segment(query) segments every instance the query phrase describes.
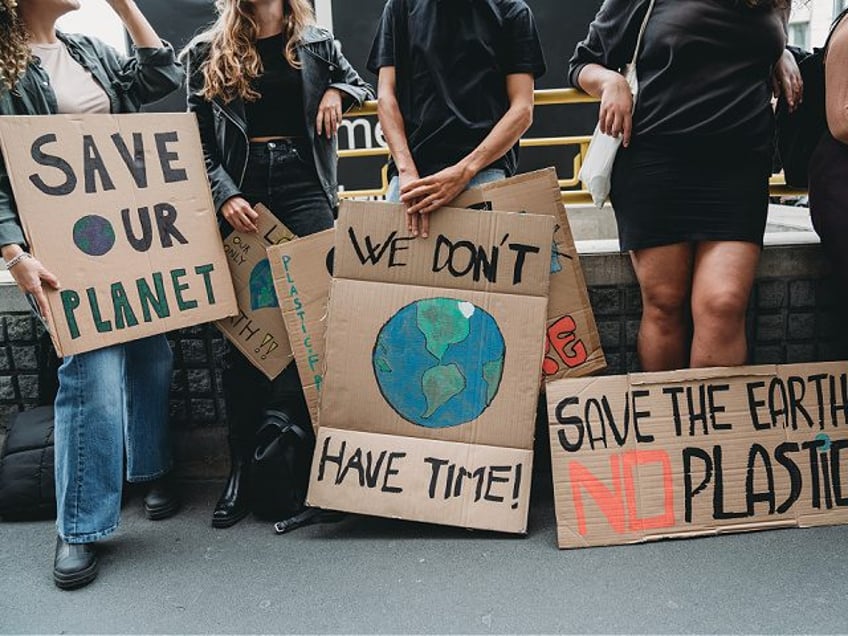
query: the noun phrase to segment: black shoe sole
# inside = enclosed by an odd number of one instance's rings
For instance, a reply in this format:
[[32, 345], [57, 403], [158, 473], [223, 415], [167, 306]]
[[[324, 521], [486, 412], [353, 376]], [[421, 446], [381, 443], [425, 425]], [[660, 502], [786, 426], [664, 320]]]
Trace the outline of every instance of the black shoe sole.
[[220, 529], [228, 528], [236, 524], [249, 515], [250, 510], [246, 509], [237, 513], [224, 518], [216, 517], [213, 516], [212, 521], [212, 527]]
[[172, 504], [158, 508], [151, 508], [145, 505], [144, 510], [145, 516], [150, 520], [162, 520], [170, 517], [176, 514], [179, 510], [181, 506], [180, 502], [174, 502]]
[[71, 574], [64, 574], [54, 571], [53, 576], [55, 585], [62, 590], [71, 590], [80, 588], [85, 586], [92, 582], [96, 577], [98, 573], [98, 562], [95, 560], [88, 568]]

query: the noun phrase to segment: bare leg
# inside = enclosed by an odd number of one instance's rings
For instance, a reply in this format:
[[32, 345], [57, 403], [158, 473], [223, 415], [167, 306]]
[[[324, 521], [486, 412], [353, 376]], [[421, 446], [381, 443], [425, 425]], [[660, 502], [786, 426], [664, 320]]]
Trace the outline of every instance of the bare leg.
[[747, 358], [747, 344], [745, 326], [746, 311], [761, 251], [759, 245], [744, 242], [719, 241], [698, 244], [695, 255], [692, 291], [692, 306], [694, 330], [690, 361], [691, 367], [724, 366], [744, 365]]
[[688, 327], [686, 319], [686, 310], [690, 290], [693, 247], [688, 242], [672, 245], [645, 249], [631, 252], [631, 259], [640, 285], [643, 305], [643, 311], [638, 340], [638, 351], [642, 369], [646, 371], [658, 371], [682, 368], [688, 364]]

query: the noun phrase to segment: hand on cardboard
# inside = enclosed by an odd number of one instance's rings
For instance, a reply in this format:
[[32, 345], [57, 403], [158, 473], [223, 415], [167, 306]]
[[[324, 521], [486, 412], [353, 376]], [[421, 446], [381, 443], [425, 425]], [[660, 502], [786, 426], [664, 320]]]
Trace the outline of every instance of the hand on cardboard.
[[[18, 262], [9, 271], [21, 291], [32, 296], [36, 302], [40, 313], [45, 319], [49, 314], [48, 302], [43, 287], [43, 282], [54, 289], [60, 289], [60, 284], [57, 278], [43, 266], [37, 258], [28, 258]], [[7, 246], [3, 248], [3, 259], [10, 260], [23, 251], [19, 246]]]
[[258, 231], [255, 222], [259, 215], [243, 197], [235, 196], [227, 200], [221, 207], [221, 214], [228, 223], [237, 231], [248, 233], [252, 233]]
[[427, 238], [429, 233], [429, 214], [452, 201], [465, 189], [473, 177], [473, 173], [460, 163], [444, 169], [439, 172], [427, 177], [411, 181], [401, 186], [401, 201], [408, 206], [408, 214], [413, 217], [417, 216], [422, 238]]
[[319, 136], [323, 134], [330, 140], [337, 133], [342, 121], [342, 96], [341, 91], [335, 88], [328, 88], [325, 92], [318, 108], [318, 114], [316, 120], [316, 131]]
[[797, 63], [794, 57], [790, 51], [784, 50], [774, 69], [772, 80], [774, 97], [778, 99], [782, 93], [785, 96], [788, 107], [790, 113], [794, 112], [803, 100], [803, 80]]
[[[411, 236], [415, 237], [419, 236], [421, 221], [419, 213], [410, 213], [409, 208], [412, 203], [407, 203], [402, 201], [407, 209], [407, 229]], [[399, 183], [399, 190], [401, 191], [410, 184], [419, 180], [420, 178], [416, 168], [413, 166], [406, 171], [399, 173], [398, 177]]]
[[633, 99], [631, 88], [623, 76], [615, 73], [610, 74], [601, 91], [601, 102], [599, 116], [599, 124], [601, 132], [612, 137], [623, 136], [622, 143], [624, 147], [629, 146], [632, 132], [632, 121]]

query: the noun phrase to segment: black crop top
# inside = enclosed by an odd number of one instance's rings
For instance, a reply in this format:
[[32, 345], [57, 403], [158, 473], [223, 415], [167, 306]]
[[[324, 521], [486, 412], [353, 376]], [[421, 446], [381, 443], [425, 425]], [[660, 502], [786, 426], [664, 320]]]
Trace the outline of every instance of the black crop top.
[[263, 64], [263, 73], [253, 81], [252, 86], [261, 96], [256, 101], [246, 101], [245, 106], [249, 137], [300, 137], [306, 135], [302, 79], [300, 70], [292, 67], [284, 56], [285, 40], [282, 34], [256, 40], [256, 47]]
[[[736, 147], [766, 150], [770, 147], [772, 123], [770, 75], [785, 46], [785, 35], [781, 15], [775, 9], [750, 9], [735, 0], [657, 0], [649, 20], [637, 66], [640, 90], [634, 115], [634, 136], [705, 142], [708, 138]], [[618, 71], [629, 62], [635, 48], [638, 31], [649, 4], [648, 0], [605, 0], [584, 41], [579, 44], [570, 62], [569, 76], [572, 85], [577, 86], [577, 77], [585, 64], [596, 63]]]

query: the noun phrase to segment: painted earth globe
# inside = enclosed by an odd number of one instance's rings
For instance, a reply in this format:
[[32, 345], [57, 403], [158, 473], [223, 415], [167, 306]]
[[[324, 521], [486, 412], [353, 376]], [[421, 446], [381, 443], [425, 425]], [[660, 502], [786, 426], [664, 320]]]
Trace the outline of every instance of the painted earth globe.
[[483, 309], [469, 302], [450, 298], [435, 298], [416, 301], [400, 309], [380, 330], [373, 350], [372, 363], [377, 382], [384, 398], [396, 412], [411, 423], [428, 428], [443, 428], [457, 426], [477, 419], [494, 400], [500, 387], [506, 351], [503, 335], [495, 319]]
[[280, 307], [273, 282], [273, 277], [271, 267], [267, 258], [256, 264], [251, 273], [249, 279], [249, 286], [251, 310], [257, 310], [267, 308], [273, 308]]
[[87, 215], [77, 220], [73, 228], [73, 240], [75, 245], [84, 253], [91, 256], [103, 256], [111, 250], [115, 243], [116, 238], [114, 230], [110, 222], [104, 217], [97, 215]]

